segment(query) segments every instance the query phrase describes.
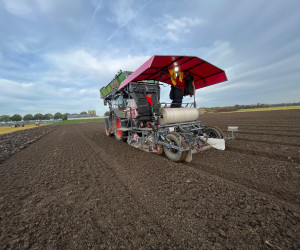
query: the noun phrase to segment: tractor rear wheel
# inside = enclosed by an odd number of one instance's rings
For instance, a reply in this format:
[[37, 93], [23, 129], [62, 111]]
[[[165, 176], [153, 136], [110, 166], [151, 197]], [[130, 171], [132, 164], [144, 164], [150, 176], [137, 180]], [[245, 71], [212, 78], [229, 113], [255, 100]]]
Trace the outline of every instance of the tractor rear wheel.
[[113, 137], [113, 133], [110, 132], [108, 128], [107, 130], [105, 127], [105, 131], [106, 135], [111, 137], [112, 135]]
[[224, 136], [222, 132], [219, 128], [215, 127], [208, 127], [204, 129], [203, 132], [204, 133], [209, 137], [207, 138], [212, 138], [223, 139], [224, 137]]
[[[166, 147], [168, 146], [163, 146], [165, 154], [170, 160], [177, 162], [183, 161], [186, 155], [186, 151], [181, 151], [174, 149]], [[182, 146], [181, 144], [180, 135], [179, 135], [175, 133], [168, 133], [166, 137], [169, 141], [165, 141], [168, 143], [169, 143], [170, 140], [171, 142], [174, 146], [180, 147]]]
[[126, 139], [125, 134], [126, 133], [118, 128], [121, 128], [121, 120], [118, 118], [116, 118], [115, 123], [115, 132], [114, 134], [116, 139], [121, 141], [125, 141]]

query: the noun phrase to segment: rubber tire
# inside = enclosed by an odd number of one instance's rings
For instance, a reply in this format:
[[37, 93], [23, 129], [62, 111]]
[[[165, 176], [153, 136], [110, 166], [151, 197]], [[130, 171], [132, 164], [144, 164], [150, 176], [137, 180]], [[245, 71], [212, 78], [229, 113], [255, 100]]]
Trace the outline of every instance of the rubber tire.
[[222, 139], [224, 138], [224, 136], [222, 132], [219, 128], [215, 127], [208, 127], [204, 129], [203, 132], [204, 133], [206, 133], [207, 134], [209, 138], [213, 138]]
[[115, 123], [115, 130], [114, 134], [116, 139], [120, 141], [125, 141], [128, 139], [125, 136], [125, 135], [124, 131], [117, 130], [119, 129], [117, 128], [121, 127], [121, 120], [118, 118], [116, 118]]
[[111, 137], [111, 136], [115, 135], [109, 131], [109, 130], [105, 128], [105, 133], [106, 135]]
[[[165, 155], [171, 160], [175, 162], [179, 162], [183, 161], [186, 155], [186, 151], [181, 151], [174, 152], [174, 150], [170, 149], [166, 146], [163, 146]], [[174, 133], [170, 133], [168, 134], [167, 134], [166, 138], [173, 142], [175, 146], [180, 146], [180, 137], [178, 134]]]

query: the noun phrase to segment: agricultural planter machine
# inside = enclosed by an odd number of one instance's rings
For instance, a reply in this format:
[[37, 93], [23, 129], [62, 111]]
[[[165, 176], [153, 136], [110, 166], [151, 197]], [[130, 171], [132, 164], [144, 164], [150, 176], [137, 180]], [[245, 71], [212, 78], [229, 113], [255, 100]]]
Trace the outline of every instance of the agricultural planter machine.
[[[225, 139], [221, 130], [216, 127], [209, 127], [202, 123], [198, 120], [199, 112], [196, 107], [195, 94], [197, 89], [205, 87], [222, 82], [227, 80], [225, 72], [211, 64], [197, 57], [191, 56], [160, 56], [156, 55], [149, 59], [134, 72], [124, 71], [120, 71], [108, 85], [100, 90], [101, 97], [104, 101], [104, 105], [108, 105], [110, 112], [109, 116], [105, 118], [105, 131], [107, 136], [115, 136], [116, 140], [126, 141], [131, 145], [149, 152], [154, 152], [160, 154], [164, 153], [170, 159], [177, 162], [182, 161], [190, 162], [192, 159], [192, 154], [212, 148], [216, 148], [220, 150], [225, 150]], [[193, 102], [189, 103], [180, 103], [178, 108], [171, 108], [172, 104], [160, 102], [160, 86], [164, 83], [175, 86], [184, 92], [188, 77], [193, 80]], [[152, 106], [145, 96], [151, 92]], [[238, 127], [229, 127], [229, 131], [235, 131]]]

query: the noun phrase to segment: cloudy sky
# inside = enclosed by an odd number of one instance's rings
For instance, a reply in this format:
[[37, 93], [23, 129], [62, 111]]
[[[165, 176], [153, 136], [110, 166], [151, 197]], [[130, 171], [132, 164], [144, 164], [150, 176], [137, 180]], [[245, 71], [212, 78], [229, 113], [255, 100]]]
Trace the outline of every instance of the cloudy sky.
[[[98, 115], [102, 115], [107, 109], [99, 97], [99, 89], [108, 83], [119, 69], [133, 71], [154, 54], [171, 55], [191, 55], [200, 57], [225, 70], [229, 81], [217, 85], [197, 90], [197, 106], [221, 106], [239, 104], [300, 102], [300, 0], [254, 0], [250, 1], [236, 0], [182, 0], [178, 1], [160, 0], [14, 0], [0, 0], [0, 114], [13, 114], [69, 112], [70, 113], [96, 109]], [[167, 100], [168, 88], [163, 88], [163, 99]]]

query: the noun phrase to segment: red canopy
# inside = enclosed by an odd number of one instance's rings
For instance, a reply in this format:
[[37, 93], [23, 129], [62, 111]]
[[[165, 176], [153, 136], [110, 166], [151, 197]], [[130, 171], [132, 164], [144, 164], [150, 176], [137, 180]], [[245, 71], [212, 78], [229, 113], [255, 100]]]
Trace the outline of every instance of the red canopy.
[[[202, 88], [208, 86], [228, 80], [227, 79], [225, 72], [221, 69], [197, 57], [193, 56], [174, 56], [154, 55], [149, 59], [128, 77], [120, 84], [119, 90], [125, 86], [130, 82], [142, 81], [145, 80], [155, 80], [169, 84], [172, 84], [168, 69], [174, 69], [174, 71], [176, 66], [179, 72], [184, 72], [184, 78], [189, 74], [193, 74], [196, 89]], [[183, 87], [184, 83], [177, 80], [177, 86]]]

